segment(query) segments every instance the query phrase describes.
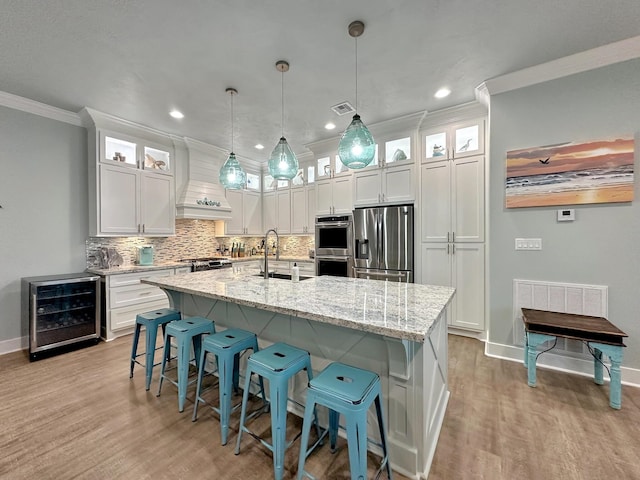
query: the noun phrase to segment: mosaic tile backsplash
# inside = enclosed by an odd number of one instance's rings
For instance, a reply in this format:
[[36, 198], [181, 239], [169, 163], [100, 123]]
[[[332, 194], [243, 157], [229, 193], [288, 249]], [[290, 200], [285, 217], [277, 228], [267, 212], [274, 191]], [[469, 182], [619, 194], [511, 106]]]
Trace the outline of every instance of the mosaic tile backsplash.
[[[256, 248], [262, 243], [262, 237], [215, 237], [215, 222], [204, 220], [176, 219], [176, 235], [172, 237], [117, 237], [111, 238], [91, 237], [86, 240], [86, 251], [87, 267], [100, 267], [100, 247], [113, 248], [123, 257], [123, 265], [130, 265], [135, 264], [137, 255], [137, 247], [144, 245], [154, 245], [154, 263], [171, 262], [186, 258], [210, 257], [217, 255], [223, 255], [226, 246], [230, 251], [225, 254], [229, 257], [232, 244], [244, 243], [247, 256], [252, 248]], [[314, 236], [280, 236], [280, 251], [281, 255], [307, 257], [310, 249], [314, 249]], [[270, 243], [275, 241], [275, 236], [270, 235], [269, 239]]]

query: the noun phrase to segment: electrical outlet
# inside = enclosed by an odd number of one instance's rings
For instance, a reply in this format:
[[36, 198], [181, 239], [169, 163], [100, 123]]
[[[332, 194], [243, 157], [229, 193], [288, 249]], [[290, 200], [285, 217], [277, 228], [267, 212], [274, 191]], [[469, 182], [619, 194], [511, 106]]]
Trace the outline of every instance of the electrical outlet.
[[542, 238], [515, 238], [515, 250], [542, 250]]

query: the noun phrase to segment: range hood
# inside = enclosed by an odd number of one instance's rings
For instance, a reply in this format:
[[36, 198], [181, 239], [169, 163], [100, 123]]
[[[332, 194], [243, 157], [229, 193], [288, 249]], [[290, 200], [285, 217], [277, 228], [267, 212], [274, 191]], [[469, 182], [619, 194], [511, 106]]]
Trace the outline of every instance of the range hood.
[[187, 147], [188, 157], [187, 168], [188, 172], [187, 181], [177, 197], [176, 208], [176, 218], [212, 220], [231, 220], [231, 207], [225, 196], [225, 189], [218, 183], [218, 173], [220, 166], [226, 157], [226, 152], [213, 146], [191, 139], [184, 138]]

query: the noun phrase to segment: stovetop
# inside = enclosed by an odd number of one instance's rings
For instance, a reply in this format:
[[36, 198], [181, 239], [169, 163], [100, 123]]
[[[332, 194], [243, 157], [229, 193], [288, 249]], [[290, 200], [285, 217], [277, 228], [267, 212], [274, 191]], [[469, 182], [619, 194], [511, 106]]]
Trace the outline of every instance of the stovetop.
[[178, 260], [181, 262], [190, 264], [192, 268], [192, 271], [198, 271], [221, 268], [230, 267], [232, 264], [228, 257], [202, 257], [200, 258], [184, 259]]

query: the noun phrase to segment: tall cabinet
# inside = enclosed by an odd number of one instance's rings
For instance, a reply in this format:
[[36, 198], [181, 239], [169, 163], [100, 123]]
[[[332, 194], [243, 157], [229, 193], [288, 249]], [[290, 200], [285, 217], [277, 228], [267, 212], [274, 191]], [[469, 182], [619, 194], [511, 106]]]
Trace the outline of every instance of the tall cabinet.
[[449, 318], [450, 326], [462, 329], [480, 332], [484, 330], [485, 292], [485, 150], [484, 146], [485, 130], [485, 117], [421, 130], [423, 156], [420, 165], [421, 201], [421, 261], [422, 283], [453, 286], [457, 289]]

